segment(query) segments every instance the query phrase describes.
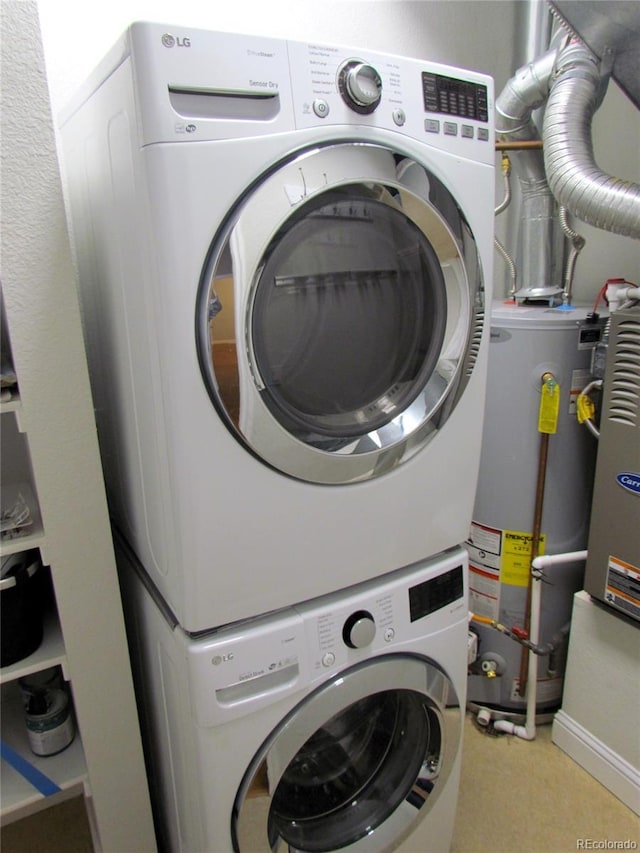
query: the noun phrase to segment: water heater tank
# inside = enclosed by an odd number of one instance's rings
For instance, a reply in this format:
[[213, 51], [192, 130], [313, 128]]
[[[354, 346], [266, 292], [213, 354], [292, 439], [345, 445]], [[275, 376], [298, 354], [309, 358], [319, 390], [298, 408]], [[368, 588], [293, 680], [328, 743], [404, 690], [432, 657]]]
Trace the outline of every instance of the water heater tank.
[[[470, 556], [470, 609], [478, 615], [488, 617], [508, 627], [524, 627], [541, 444], [538, 422], [544, 374], [551, 373], [559, 385], [560, 405], [556, 433], [549, 435], [539, 553], [553, 554], [586, 549], [597, 440], [575, 418], [576, 397], [590, 380], [591, 352], [602, 334], [603, 322], [593, 320], [587, 309], [495, 303], [492, 311], [485, 423], [477, 494], [468, 545]], [[537, 710], [557, 708], [561, 699], [567, 636], [574, 592], [582, 588], [584, 565], [578, 561], [547, 569], [543, 585], [540, 643], [557, 642], [557, 653], [538, 660]], [[471, 666], [468, 688], [469, 704], [520, 713], [527, 704], [520, 686], [522, 646], [493, 628], [473, 622], [478, 634], [478, 658]]]

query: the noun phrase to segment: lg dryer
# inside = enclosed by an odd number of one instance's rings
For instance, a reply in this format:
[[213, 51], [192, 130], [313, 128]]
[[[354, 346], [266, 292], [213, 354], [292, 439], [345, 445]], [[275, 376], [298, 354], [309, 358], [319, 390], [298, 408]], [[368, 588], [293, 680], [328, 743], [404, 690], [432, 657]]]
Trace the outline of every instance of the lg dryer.
[[450, 847], [458, 794], [466, 681], [467, 604], [466, 553], [461, 548], [354, 588], [193, 639], [159, 610], [134, 570], [125, 572], [127, 610], [149, 759], [149, 776], [155, 799], [160, 848], [183, 853], [257, 853], [271, 851], [378, 853], [385, 851], [443, 853]]
[[67, 113], [62, 129], [91, 370], [105, 472], [114, 517], [152, 580], [187, 631], [193, 632], [253, 616], [375, 577], [449, 548], [467, 538], [479, 460], [488, 332], [483, 315], [491, 286], [494, 182], [493, 85], [487, 76], [437, 64], [351, 49], [140, 23], [132, 26]]

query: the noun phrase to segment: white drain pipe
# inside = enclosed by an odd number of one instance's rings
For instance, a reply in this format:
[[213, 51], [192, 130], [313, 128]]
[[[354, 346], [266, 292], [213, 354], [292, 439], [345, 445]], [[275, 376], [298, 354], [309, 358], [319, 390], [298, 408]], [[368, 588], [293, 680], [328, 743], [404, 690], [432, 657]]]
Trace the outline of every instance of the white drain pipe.
[[[554, 565], [582, 560], [586, 560], [587, 550], [554, 555], [542, 555], [535, 558], [532, 562], [532, 575], [533, 579], [532, 588], [530, 630], [529, 638], [533, 646], [538, 646], [539, 642], [541, 606], [541, 593], [542, 575], [544, 568]], [[538, 657], [533, 650], [529, 650], [527, 682], [527, 701], [525, 726], [519, 725], [507, 720], [496, 720], [493, 725], [495, 731], [504, 732], [532, 742], [536, 736], [536, 699], [538, 663]]]

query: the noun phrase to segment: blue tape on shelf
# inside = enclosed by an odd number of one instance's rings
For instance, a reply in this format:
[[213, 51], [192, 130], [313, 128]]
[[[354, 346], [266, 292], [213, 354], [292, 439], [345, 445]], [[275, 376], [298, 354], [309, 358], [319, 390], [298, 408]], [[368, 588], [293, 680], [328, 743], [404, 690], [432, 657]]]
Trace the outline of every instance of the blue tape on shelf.
[[0, 740], [0, 757], [9, 764], [44, 796], [50, 796], [61, 791], [60, 787], [28, 761], [4, 742]]

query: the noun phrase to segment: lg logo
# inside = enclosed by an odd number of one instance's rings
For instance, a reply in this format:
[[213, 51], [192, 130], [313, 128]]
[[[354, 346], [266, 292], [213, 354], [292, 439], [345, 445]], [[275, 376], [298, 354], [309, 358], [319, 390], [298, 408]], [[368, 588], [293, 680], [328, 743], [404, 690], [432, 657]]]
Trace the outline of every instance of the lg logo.
[[180, 47], [191, 47], [191, 40], [187, 37], [182, 38], [178, 37], [177, 38], [170, 34], [166, 33], [161, 38], [163, 46], [167, 48]]
[[217, 666], [223, 663], [226, 663], [234, 660], [234, 652], [229, 652], [228, 654], [216, 655], [211, 659], [211, 663], [215, 666]]

